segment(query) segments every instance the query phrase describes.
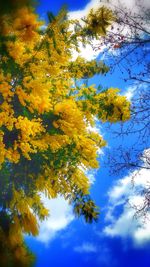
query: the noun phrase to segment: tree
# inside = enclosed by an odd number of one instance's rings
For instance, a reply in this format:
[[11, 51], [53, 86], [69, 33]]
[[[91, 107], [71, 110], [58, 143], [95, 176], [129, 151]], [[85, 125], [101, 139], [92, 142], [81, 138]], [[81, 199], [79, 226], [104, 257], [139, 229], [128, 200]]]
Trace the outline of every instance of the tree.
[[[130, 122], [121, 126], [121, 131], [116, 133], [119, 135], [127, 135], [136, 133], [138, 136], [139, 143], [143, 143], [146, 149], [148, 149], [149, 125], [150, 98], [149, 91], [150, 76], [149, 59], [149, 55], [150, 33], [149, 29], [150, 25], [150, 9], [145, 6], [144, 5], [141, 0], [137, 0], [134, 10], [129, 9], [124, 5], [120, 3], [119, 6], [114, 6], [110, 4], [106, 4], [112, 9], [115, 18], [113, 23], [107, 30], [107, 34], [100, 38], [100, 44], [93, 48], [96, 49], [103, 49], [102, 53], [105, 55], [106, 54], [110, 64], [109, 66], [112, 73], [117, 70], [123, 74], [123, 78], [125, 82], [129, 82], [132, 87], [133, 85], [133, 91], [137, 91], [135, 95], [132, 99], [131, 108], [131, 118]], [[127, 156], [125, 161], [126, 165], [134, 167], [139, 166], [135, 162], [132, 164], [129, 163], [129, 157], [127, 163]], [[141, 149], [138, 154], [137, 159], [141, 158], [141, 151], [144, 149]]]
[[[104, 35], [100, 40], [100, 44], [95, 47], [95, 49], [101, 49], [105, 47], [103, 53], [110, 57], [110, 69], [112, 72], [117, 68], [123, 73], [125, 81], [139, 82], [145, 84], [149, 85], [150, 82], [149, 77], [150, 72], [149, 59], [150, 30], [150, 9], [144, 6], [141, 0], [137, 0], [134, 10], [129, 9], [124, 5], [120, 3], [118, 6], [108, 5], [113, 10], [114, 18], [114, 22], [107, 31], [107, 35]], [[115, 51], [117, 52], [117, 56], [115, 56]]]
[[[100, 49], [105, 46], [107, 48], [101, 53], [108, 54], [110, 65], [110, 70], [112, 74], [117, 70], [122, 73], [123, 80], [132, 86], [133, 94], [131, 106], [131, 120], [125, 124], [120, 124], [120, 129], [115, 132], [115, 136], [122, 137], [125, 141], [125, 145], [121, 144], [121, 146], [115, 148], [115, 151], [109, 155], [109, 165], [113, 174], [115, 174], [121, 171], [133, 172], [137, 169], [141, 170], [143, 168], [149, 170], [150, 168], [150, 154], [145, 152], [149, 149], [150, 144], [149, 141], [150, 130], [149, 126], [150, 122], [149, 120], [150, 108], [150, 92], [149, 88], [150, 82], [149, 46], [150, 44], [150, 9], [145, 6], [141, 0], [139, 0], [134, 7], [134, 10], [129, 9], [123, 5], [115, 6], [110, 6], [112, 9], [116, 18], [114, 23], [109, 28], [106, 35], [100, 38], [100, 44], [94, 49]], [[136, 215], [144, 216], [149, 210], [150, 204], [149, 200], [150, 196], [150, 188], [148, 184], [146, 189], [141, 191], [141, 193], [144, 198], [142, 206], [136, 208]], [[134, 176], [132, 180], [136, 179]], [[127, 141], [129, 144], [127, 147]]]
[[[87, 42], [91, 35], [100, 35], [101, 31], [96, 30], [95, 25], [92, 33], [94, 12], [90, 13], [85, 22], [85, 26], [80, 27], [74, 31], [69, 27], [77, 22], [67, 20], [67, 13], [63, 8], [56, 17], [52, 13], [48, 13], [49, 23], [46, 27], [39, 19], [31, 5], [25, 5], [27, 1], [22, 1], [22, 5], [16, 6], [9, 12], [5, 10], [0, 16], [0, 144], [1, 148], [0, 155], [0, 183], [1, 187], [0, 196], [0, 224], [1, 256], [4, 260], [4, 266], [17, 266], [28, 266], [28, 260], [33, 258], [24, 245], [23, 234], [38, 235], [38, 219], [43, 220], [47, 217], [48, 213], [41, 200], [41, 192], [49, 198], [54, 198], [60, 195], [69, 200], [74, 207], [74, 211], [77, 216], [83, 215], [88, 223], [97, 220], [99, 212], [89, 193], [90, 183], [83, 170], [98, 167], [97, 155], [98, 149], [104, 146], [105, 142], [99, 134], [89, 131], [88, 125], [94, 125], [94, 117], [96, 116], [103, 122], [108, 121], [112, 122], [129, 120], [130, 114], [130, 104], [125, 97], [118, 94], [119, 90], [112, 88], [99, 92], [94, 86], [86, 87], [86, 85], [76, 86], [73, 80], [85, 77], [90, 77], [96, 73], [105, 73], [109, 69], [101, 62], [87, 62], [79, 57], [72, 63], [72, 50], [77, 48], [78, 42]], [[113, 18], [110, 11], [104, 7], [95, 13], [100, 20], [103, 13], [105, 17], [103, 28], [107, 28]]]

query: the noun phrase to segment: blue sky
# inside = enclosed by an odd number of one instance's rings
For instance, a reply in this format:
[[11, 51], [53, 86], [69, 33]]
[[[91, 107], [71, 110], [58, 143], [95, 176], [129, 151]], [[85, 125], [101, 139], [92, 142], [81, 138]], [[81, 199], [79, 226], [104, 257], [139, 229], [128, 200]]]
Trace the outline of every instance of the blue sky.
[[56, 15], [57, 13], [63, 5], [65, 5], [67, 6], [69, 11], [76, 11], [76, 10], [84, 8], [85, 6], [89, 1], [87, 0], [82, 0], [84, 1], [78, 0], [65, 0], [67, 1], [62, 0], [54, 1], [56, 2], [49, 0], [51, 1], [44, 0], [40, 0], [37, 8], [38, 12], [38, 13], [43, 14], [41, 13], [46, 13], [47, 11], [51, 11], [55, 13]]
[[[45, 224], [41, 224], [41, 230], [38, 238], [27, 237], [26, 242], [33, 252], [35, 252], [37, 259], [35, 267], [63, 266], [82, 267], [122, 267], [127, 266], [146, 267], [150, 266], [150, 223], [144, 225], [141, 219], [137, 220], [133, 219], [133, 210], [128, 206], [127, 201], [129, 198], [134, 203], [138, 203], [139, 199], [137, 192], [137, 188], [142, 187], [143, 189], [148, 180], [148, 173], [146, 169], [139, 172], [135, 169], [133, 173], [125, 172], [119, 175], [110, 175], [110, 169], [104, 164], [104, 160], [108, 158], [108, 153], [113, 153], [113, 149], [117, 145], [122, 144], [123, 140], [108, 132], [108, 124], [103, 125], [97, 122], [97, 131], [101, 132], [108, 143], [108, 147], [103, 150], [103, 155], [100, 155], [101, 168], [95, 172], [87, 174], [93, 181], [91, 192], [92, 197], [101, 208], [101, 215], [98, 223], [90, 225], [86, 224], [83, 220], [74, 218], [71, 207], [61, 198], [46, 202], [51, 211], [51, 216]], [[41, 0], [37, 10], [41, 17], [45, 17], [46, 11], [52, 11], [56, 14], [59, 10], [62, 4], [67, 4], [69, 10], [73, 16], [80, 12], [84, 14], [89, 6], [93, 7], [97, 5], [99, 1], [95, 0], [90, 1], [58, 0], [56, 2]], [[96, 76], [89, 81], [89, 83], [99, 85], [117, 87], [121, 88], [123, 93], [131, 98], [134, 93], [134, 85], [124, 82], [122, 74], [117, 69], [113, 74], [109, 74], [104, 77]], [[124, 140], [125, 147], [130, 143], [138, 136], [131, 136]], [[133, 174], [136, 178], [135, 188], [132, 188], [131, 181]], [[113, 127], [114, 131], [118, 130], [120, 126], [116, 123]], [[92, 51], [87, 55], [92, 57]], [[134, 0], [129, 2], [134, 4]], [[77, 11], [74, 13], [71, 11]]]

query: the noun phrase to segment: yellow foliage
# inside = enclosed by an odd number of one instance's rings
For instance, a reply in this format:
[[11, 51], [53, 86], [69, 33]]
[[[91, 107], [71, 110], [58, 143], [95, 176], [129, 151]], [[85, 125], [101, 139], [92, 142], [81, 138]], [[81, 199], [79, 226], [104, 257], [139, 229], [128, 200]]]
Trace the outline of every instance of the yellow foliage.
[[[38, 231], [37, 216], [42, 220], [47, 217], [48, 212], [43, 205], [40, 196], [41, 192], [50, 198], [54, 198], [61, 194], [72, 202], [75, 194], [89, 195], [90, 182], [83, 169], [98, 168], [97, 156], [99, 149], [104, 146], [105, 142], [100, 134], [90, 131], [89, 127], [94, 127], [95, 116], [102, 122], [108, 121], [113, 122], [128, 120], [130, 116], [130, 104], [124, 96], [120, 96], [118, 89], [111, 88], [105, 91], [99, 92], [95, 86], [77, 86], [74, 80], [91, 76], [97, 73], [103, 73], [109, 70], [102, 64], [97, 64], [96, 61], [87, 62], [82, 58], [72, 61], [72, 48], [77, 48], [76, 42], [82, 39], [84, 33], [88, 30], [99, 36], [103, 34], [113, 18], [111, 12], [103, 8], [95, 13], [91, 11], [87, 18], [85, 30], [74, 33], [69, 26], [75, 22], [63, 19], [66, 14], [62, 12], [42, 31], [42, 23], [31, 8], [22, 6], [7, 14], [0, 14], [0, 33], [2, 37], [0, 41], [0, 145], [0, 176], [5, 192], [9, 191], [9, 199], [2, 197], [4, 203], [0, 203], [8, 212], [8, 241], [7, 246], [15, 247], [19, 243], [19, 247], [15, 251], [15, 258], [25, 257], [25, 251], [22, 246], [22, 233], [37, 235]], [[85, 211], [92, 211], [95, 219], [97, 215], [93, 209], [93, 201], [91, 207], [85, 206]], [[5, 237], [3, 227], [0, 231], [0, 242]], [[105, 21], [99, 20], [103, 13]]]

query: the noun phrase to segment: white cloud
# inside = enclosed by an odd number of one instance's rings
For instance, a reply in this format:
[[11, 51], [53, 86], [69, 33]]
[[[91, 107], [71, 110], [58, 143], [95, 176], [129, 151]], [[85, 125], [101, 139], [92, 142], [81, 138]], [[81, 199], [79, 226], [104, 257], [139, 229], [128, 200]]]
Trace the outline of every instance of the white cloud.
[[[93, 50], [92, 46], [88, 44], [84, 47], [83, 46], [80, 42], [79, 44], [79, 48], [80, 52], [78, 53], [77, 51], [73, 50], [72, 55], [72, 60], [74, 60], [79, 56], [84, 58], [88, 61], [95, 59], [96, 59], [100, 52], [99, 50], [95, 51], [96, 50]], [[93, 40], [92, 43], [93, 46], [95, 47], [99, 44], [99, 40]]]
[[56, 235], [59, 231], [65, 229], [74, 218], [71, 207], [68, 203], [63, 197], [59, 197], [55, 199], [48, 199], [43, 196], [42, 195], [42, 200], [46, 208], [48, 208], [49, 211], [50, 209], [50, 214], [48, 218], [42, 222], [39, 223], [40, 231], [39, 230], [39, 234], [36, 239], [46, 244], [48, 244]]
[[140, 93], [142, 91], [146, 89], [147, 91], [148, 89], [148, 85], [146, 84], [141, 83], [141, 85], [139, 82], [135, 83], [137, 82], [133, 83], [133, 85], [126, 88], [125, 89], [124, 94], [123, 92], [124, 97], [125, 95], [130, 102], [133, 98], [133, 97], [137, 96], [136, 97], [138, 96], [139, 98], [138, 92]]
[[[89, 256], [89, 254], [95, 254], [95, 260], [99, 265], [100, 266], [107, 267], [112, 265], [113, 266], [118, 266], [117, 261], [112, 254], [112, 253], [111, 249], [107, 247], [105, 243], [101, 244], [97, 244], [90, 242], [83, 242], [81, 245], [77, 246], [75, 246], [73, 250], [78, 253], [82, 253], [87, 254], [83, 256], [86, 260], [86, 256]], [[88, 262], [88, 257], [87, 259]]]
[[[147, 242], [150, 242], [150, 212], [147, 211], [147, 215], [144, 219], [142, 216], [135, 217], [136, 208], [140, 209], [144, 203], [144, 197], [141, 193], [143, 189], [149, 188], [150, 184], [149, 173], [149, 169], [144, 169], [137, 170], [132, 173], [128, 176], [123, 178], [116, 182], [108, 194], [109, 196], [109, 204], [108, 210], [106, 214], [106, 220], [108, 224], [104, 229], [105, 234], [112, 237], [119, 236], [123, 238], [127, 237], [131, 237], [135, 245], [143, 245]], [[119, 207], [122, 211], [118, 217], [115, 212], [119, 211]], [[132, 184], [133, 178], [134, 180]]]
[[83, 243], [82, 245], [74, 247], [74, 251], [80, 253], [93, 253], [97, 252], [97, 248], [94, 244], [87, 242]]
[[126, 97], [130, 102], [133, 97], [137, 89], [137, 86], [136, 85], [134, 86], [135, 85], [128, 87], [124, 95], [125, 97], [126, 95]]
[[[146, 223], [148, 224], [143, 225], [143, 227], [139, 227], [135, 233], [134, 234], [134, 238], [135, 238], [138, 245], [142, 245], [144, 241], [144, 243], [146, 243], [150, 241], [150, 222]], [[149, 219], [150, 221], [150, 217], [149, 215]]]
[[84, 17], [89, 13], [90, 9], [97, 9], [100, 5], [100, 0], [91, 0], [85, 7], [84, 9], [71, 12], [69, 12], [69, 17], [72, 19], [80, 19]]

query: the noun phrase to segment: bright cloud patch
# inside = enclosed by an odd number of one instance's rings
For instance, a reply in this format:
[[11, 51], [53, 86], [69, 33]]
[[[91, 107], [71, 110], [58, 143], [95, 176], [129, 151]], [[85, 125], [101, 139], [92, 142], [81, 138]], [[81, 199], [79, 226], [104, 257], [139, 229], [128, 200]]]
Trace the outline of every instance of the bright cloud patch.
[[[150, 184], [149, 175], [149, 170], [144, 168], [134, 172], [131, 175], [117, 181], [113, 187], [108, 194], [109, 196], [109, 204], [108, 202], [109, 207], [106, 216], [106, 220], [108, 224], [104, 229], [105, 234], [112, 237], [119, 236], [123, 238], [127, 237], [131, 237], [136, 245], [142, 245], [150, 241], [150, 212], [147, 211], [146, 218], [141, 215], [135, 217], [136, 209], [139, 210], [143, 207], [145, 199], [143, 195], [141, 194], [142, 190], [149, 188]], [[131, 182], [134, 178], [134, 183]]]
[[93, 253], [97, 252], [97, 248], [94, 244], [87, 242], [83, 243], [82, 245], [74, 247], [74, 251], [80, 253]]
[[133, 85], [133, 86], [128, 87], [125, 94], [124, 94], [129, 101], [131, 101], [133, 97], [134, 96], [136, 91], [137, 91], [137, 85]]
[[56, 199], [52, 199], [50, 200], [44, 197], [42, 197], [43, 202], [46, 208], [48, 208], [50, 211], [50, 216], [44, 221], [39, 223], [40, 229], [39, 236], [38, 234], [37, 240], [47, 244], [50, 240], [54, 238], [59, 231], [65, 229], [68, 225], [73, 219], [74, 218], [73, 215], [71, 206], [69, 205], [67, 201], [63, 200], [65, 199], [61, 197], [59, 197]]
[[[145, 91], [143, 90], [147, 90], [148, 92], [149, 88], [148, 84], [138, 83], [134, 83], [133, 85], [128, 87], [127, 89], [126, 87], [126, 91], [124, 95], [124, 97], [125, 95], [130, 102], [134, 96], [138, 97], [137, 96], [139, 97], [140, 93], [143, 92]], [[137, 95], [137, 93], [139, 90], [139, 95]]]

